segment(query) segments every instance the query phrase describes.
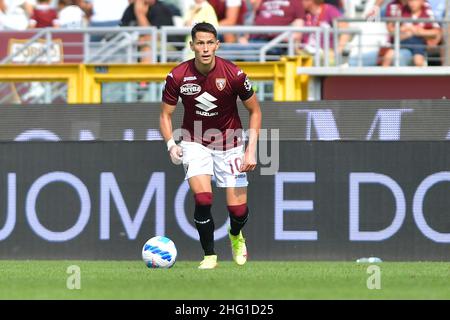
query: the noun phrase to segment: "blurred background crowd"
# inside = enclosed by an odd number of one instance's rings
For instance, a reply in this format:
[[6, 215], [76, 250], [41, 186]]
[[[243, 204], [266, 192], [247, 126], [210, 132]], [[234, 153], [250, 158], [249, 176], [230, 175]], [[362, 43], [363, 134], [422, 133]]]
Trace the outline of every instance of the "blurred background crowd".
[[[23, 30], [37, 28], [68, 28], [134, 26], [191, 26], [197, 22], [206, 21], [218, 26], [285, 26], [333, 28], [337, 26], [342, 29], [354, 27], [361, 23], [365, 23], [360, 35], [363, 39], [357, 39], [349, 33], [341, 33], [338, 38], [330, 34], [329, 49], [324, 53], [324, 39], [317, 39], [309, 34], [295, 34], [295, 47], [298, 54], [314, 54], [318, 49], [321, 55], [328, 55], [332, 62], [336, 54], [348, 56], [347, 64], [357, 65], [353, 49], [357, 40], [363, 42], [363, 53], [359, 52], [359, 63], [367, 66], [374, 65], [389, 66], [393, 64], [394, 56], [393, 48], [395, 25], [392, 18], [408, 19], [400, 24], [400, 64], [422, 66], [433, 64], [441, 64], [441, 59], [429, 59], [430, 56], [443, 56], [442, 45], [446, 40], [447, 28], [443, 21], [447, 18], [448, 0], [275, 0], [133, 0], [0, 0], [0, 30]], [[274, 38], [276, 34], [244, 34], [237, 35], [233, 33], [220, 36], [223, 43], [240, 43], [243, 49], [267, 42]], [[360, 23], [350, 19], [361, 19]]]

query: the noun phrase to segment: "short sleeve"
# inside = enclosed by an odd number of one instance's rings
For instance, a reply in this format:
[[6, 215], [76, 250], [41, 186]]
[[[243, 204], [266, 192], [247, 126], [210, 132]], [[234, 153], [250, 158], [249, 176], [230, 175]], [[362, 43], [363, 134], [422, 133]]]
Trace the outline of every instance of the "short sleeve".
[[235, 91], [238, 95], [241, 100], [243, 101], [247, 100], [252, 96], [254, 92], [252, 86], [252, 85], [248, 77], [242, 70], [238, 69], [237, 68], [236, 75], [236, 76], [234, 80], [233, 87]]
[[163, 91], [162, 97], [162, 101], [170, 105], [176, 105], [178, 101], [179, 95], [179, 86], [177, 85], [172, 73], [169, 73], [166, 79]]

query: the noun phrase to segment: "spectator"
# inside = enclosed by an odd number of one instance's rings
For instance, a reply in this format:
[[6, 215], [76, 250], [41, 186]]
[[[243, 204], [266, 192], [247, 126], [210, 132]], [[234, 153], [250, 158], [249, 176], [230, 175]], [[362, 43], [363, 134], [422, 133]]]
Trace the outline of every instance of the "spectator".
[[[388, 48], [389, 35], [386, 27], [386, 23], [376, 19], [376, 16], [372, 15], [369, 21], [351, 22], [349, 27], [359, 29], [361, 33], [354, 34], [351, 41], [349, 42], [348, 47], [350, 50], [348, 60], [349, 66], [377, 66], [379, 63], [380, 48]], [[366, 7], [365, 14], [370, 13], [370, 7]], [[374, 13], [377, 15], [380, 13]]]
[[[219, 26], [228, 26], [243, 25], [247, 8], [245, 0], [207, 0], [211, 4], [215, 11], [219, 22]], [[227, 43], [231, 43], [236, 42], [236, 36], [233, 34], [223, 34], [223, 41]]]
[[[407, 0], [395, 0], [387, 4], [386, 11], [386, 17], [390, 18], [401, 17], [404, 7], [406, 7], [408, 2]], [[431, 6], [429, 1], [423, 0], [423, 10], [425, 10], [427, 15], [431, 19], [435, 19], [433, 8]], [[426, 39], [427, 45], [432, 46], [437, 46], [440, 42], [442, 37], [438, 35], [438, 37]], [[387, 25], [388, 31], [393, 35], [395, 31], [395, 24], [390, 21]], [[390, 36], [390, 42], [392, 43], [394, 42], [394, 38]], [[411, 60], [411, 57], [408, 59]]]
[[[403, 22], [400, 27], [400, 47], [409, 51], [413, 57], [413, 64], [416, 66], [422, 66], [426, 65], [426, 53], [427, 39], [434, 39], [440, 36], [441, 31], [439, 25], [435, 22]], [[400, 15], [402, 18], [423, 19], [430, 19], [434, 17], [430, 9], [429, 4], [425, 4], [425, 0], [407, 0], [407, 5], [401, 7]], [[394, 56], [394, 49], [389, 49], [384, 56], [382, 64], [384, 66], [389, 66], [392, 64]]]
[[40, 28], [53, 27], [57, 18], [57, 10], [50, 5], [50, 0], [37, 0], [37, 4], [34, 8], [31, 17], [29, 25], [30, 28]]
[[[435, 18], [439, 20], [445, 18], [446, 4], [446, 0], [425, 0], [424, 5], [429, 7], [433, 12]], [[407, 0], [400, 0], [388, 2], [386, 9], [385, 15], [389, 17], [394, 16], [390, 11], [393, 9], [388, 7], [394, 6], [394, 12], [400, 12], [395, 10], [400, 6], [404, 6], [407, 4]], [[368, 14], [369, 16], [378, 12], [381, 12], [381, 9], [386, 0], [375, 0], [374, 7], [370, 10]]]
[[[120, 25], [123, 26], [140, 26], [145, 27], [154, 26], [159, 27], [165, 25], [173, 25], [173, 14], [171, 10], [162, 3], [156, 0], [136, 0], [127, 7], [122, 17]], [[151, 39], [151, 35], [144, 35], [140, 37], [140, 43], [144, 43], [141, 47], [141, 51], [143, 54], [141, 58], [141, 63], [152, 63], [151, 53], [151, 49], [149, 45]]]
[[[219, 24], [214, 8], [211, 5], [207, 0], [195, 0], [195, 3], [190, 7], [186, 13], [183, 18], [185, 26], [191, 27], [196, 24], [202, 22], [207, 22], [211, 24], [216, 28]], [[184, 51], [183, 55], [185, 60], [189, 59], [194, 58], [194, 54], [190, 47], [190, 42], [192, 39], [189, 34], [186, 38], [186, 42]]]
[[[88, 21], [90, 27], [114, 27], [119, 26], [120, 20], [125, 9], [128, 6], [129, 2], [128, 0], [114, 0], [113, 5], [111, 0], [75, 0], [74, 4], [80, 7], [84, 11]], [[93, 42], [98, 42], [102, 40], [109, 35], [105, 32], [96, 32], [96, 34], [90, 33], [90, 40]]]
[[[294, 26], [299, 27], [303, 26], [305, 14], [304, 13], [304, 9], [301, 1], [295, 0], [284, 1], [272, 0], [255, 0], [253, 4], [255, 12], [254, 26]], [[268, 42], [277, 36], [277, 34], [271, 34], [254, 34], [249, 37], [243, 37], [239, 40], [242, 44], [246, 44], [248, 40], [252, 43], [264, 43]], [[301, 39], [301, 34], [297, 32], [294, 36], [294, 42], [298, 45]], [[283, 53], [283, 50], [279, 49], [274, 49], [269, 51], [269, 54], [273, 54], [278, 55]]]
[[77, 5], [84, 11], [90, 22], [90, 26], [95, 27], [111, 27], [118, 26], [121, 18], [125, 10], [129, 4], [129, 0], [113, 0], [115, 1], [107, 0], [76, 0], [75, 3]]
[[[448, 35], [448, 24], [441, 25], [441, 32], [439, 36], [433, 39], [427, 39], [427, 47], [428, 59], [429, 65], [442, 65], [443, 61], [442, 61], [446, 54], [446, 46], [443, 40], [444, 34]], [[447, 2], [446, 0], [428, 0], [435, 19], [438, 20], [442, 20], [446, 18]], [[444, 25], [447, 29], [445, 32], [442, 29]]]
[[[303, 6], [305, 10], [305, 21], [304, 25], [308, 27], [325, 27], [332, 28], [334, 20], [342, 15], [338, 8], [333, 5], [325, 3], [323, 0], [302, 0]], [[323, 51], [324, 43], [323, 36], [318, 45], [315, 35], [307, 33], [303, 35], [302, 40], [303, 47], [308, 53], [313, 54], [318, 50]], [[340, 36], [336, 54], [341, 54], [344, 49], [345, 44], [349, 41], [351, 35], [343, 33]], [[329, 53], [324, 52], [323, 54], [329, 54], [332, 62], [334, 59], [334, 54], [333, 50], [334, 46], [334, 38], [332, 33], [330, 31], [329, 40]], [[338, 25], [340, 29], [347, 28], [348, 24], [346, 22], [340, 21]]]
[[[385, 16], [387, 18], [401, 18], [402, 8], [407, 5], [407, 0], [391, 0], [387, 4], [382, 11], [382, 16]], [[377, 65], [382, 65], [384, 57], [386, 54], [392, 47], [395, 40], [393, 35], [395, 34], [395, 23], [391, 22], [387, 22], [386, 27], [389, 34], [387, 44], [379, 49]], [[406, 66], [412, 64], [412, 54], [410, 50], [405, 49], [401, 49], [399, 53], [399, 66]], [[386, 0], [376, 0], [374, 8], [369, 14], [369, 15], [375, 12], [379, 12]], [[423, 5], [428, 6], [427, 1]]]
[[136, 0], [130, 3], [124, 12], [120, 22], [120, 26], [154, 26], [159, 27], [165, 25], [173, 25], [173, 14], [169, 7], [168, 7], [161, 2], [157, 0]]
[[75, 5], [73, 0], [58, 0], [58, 18], [55, 22], [55, 26], [60, 28], [71, 29], [76, 29], [83, 28], [87, 23], [85, 14], [83, 10], [79, 7]]
[[[400, 15], [405, 6], [407, 6], [407, 0], [396, 0], [398, 1], [393, 1], [387, 5], [386, 12], [386, 17], [395, 17], [397, 12], [397, 16]], [[439, 57], [439, 53], [436, 47], [441, 43], [442, 37], [441, 32], [438, 36], [434, 37], [426, 38], [427, 48], [428, 52], [430, 48]], [[400, 64], [402, 65], [411, 64], [412, 60], [412, 54], [410, 50], [402, 49], [400, 56]], [[430, 19], [435, 19], [434, 11], [429, 1], [423, 0], [423, 10], [425, 10]], [[395, 23], [388, 23], [387, 26], [388, 30], [392, 35], [395, 31]], [[390, 37], [391, 44], [394, 42], [394, 37]], [[407, 59], [404, 57], [406, 56], [410, 57]], [[392, 11], [391, 7], [395, 8]]]
[[185, 27], [186, 26], [190, 27], [200, 22], [206, 22], [210, 23], [214, 26], [217, 27], [219, 23], [217, 16], [214, 9], [211, 5], [207, 0], [195, 0], [195, 3], [190, 7], [186, 13], [183, 18]]
[[26, 0], [0, 0], [0, 29], [15, 30], [24, 30], [28, 28], [29, 24], [29, 18], [33, 11], [33, 5], [32, 1]]

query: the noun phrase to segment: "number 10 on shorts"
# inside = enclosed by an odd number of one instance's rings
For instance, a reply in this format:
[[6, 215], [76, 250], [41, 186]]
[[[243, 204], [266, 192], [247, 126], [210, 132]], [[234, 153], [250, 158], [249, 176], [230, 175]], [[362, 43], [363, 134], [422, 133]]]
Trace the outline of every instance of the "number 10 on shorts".
[[228, 161], [229, 167], [230, 165], [231, 174], [235, 175], [235, 172], [240, 173], [240, 167], [242, 163], [242, 159], [239, 157], [238, 157], [233, 160], [235, 161], [230, 160]]

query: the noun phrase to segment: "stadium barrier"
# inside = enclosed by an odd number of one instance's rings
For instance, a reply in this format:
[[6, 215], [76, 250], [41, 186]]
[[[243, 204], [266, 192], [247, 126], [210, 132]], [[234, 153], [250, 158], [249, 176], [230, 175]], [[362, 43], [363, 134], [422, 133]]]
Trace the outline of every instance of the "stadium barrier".
[[449, 85], [450, 83], [450, 67], [440, 67], [433, 66], [425, 68], [409, 67], [392, 67], [388, 68], [372, 67], [300, 67], [296, 70], [298, 75], [309, 77], [309, 100], [348, 100], [352, 99], [356, 100], [379, 99], [390, 100], [399, 99], [447, 99], [450, 95]]
[[[343, 140], [369, 141], [378, 140], [394, 140], [407, 141], [430, 140], [434, 141], [450, 139], [450, 100], [370, 100], [368, 101], [322, 101], [289, 103], [261, 102], [262, 118], [262, 128], [273, 131], [277, 130], [280, 140], [286, 141]], [[160, 106], [157, 102], [147, 104], [57, 105], [37, 105], [24, 107], [16, 105], [0, 105], [0, 141], [83, 141], [90, 140], [113, 141], [149, 141], [162, 139], [159, 130], [159, 118]], [[183, 105], [178, 105], [173, 115], [173, 127], [178, 128], [182, 125]], [[240, 103], [238, 108], [244, 128], [248, 125], [248, 113]]]
[[[449, 261], [450, 231], [448, 221], [450, 183], [450, 145], [444, 141], [349, 142], [323, 141], [281, 141], [279, 147], [279, 169], [272, 175], [262, 175], [259, 170], [249, 174], [249, 196], [250, 218], [245, 229], [251, 260], [352, 260], [364, 256], [377, 256], [385, 261], [430, 260]], [[180, 260], [200, 260], [202, 253], [195, 228], [192, 223], [193, 201], [182, 167], [172, 165], [162, 142], [98, 142], [59, 142], [1, 143], [0, 182], [2, 213], [0, 217], [0, 259], [140, 259], [141, 249], [147, 239], [158, 234], [168, 235], [177, 244]], [[215, 196], [213, 210], [216, 227], [217, 252], [222, 259], [231, 259], [227, 230], [227, 215], [224, 191], [214, 188]]]
[[[249, 175], [249, 202], [251, 217], [245, 231], [252, 260], [351, 260], [364, 256], [377, 256], [386, 261], [407, 260], [449, 260], [450, 232], [448, 221], [450, 169], [450, 146], [446, 140], [450, 139], [450, 105], [446, 100], [419, 100], [415, 101], [334, 101], [306, 103], [266, 103], [262, 105], [265, 129], [269, 129], [267, 146], [263, 138], [258, 149], [259, 167]], [[183, 169], [171, 164], [158, 131], [158, 104], [144, 105], [56, 105], [28, 107], [1, 106], [0, 131], [0, 202], [3, 209], [0, 215], [0, 259], [139, 259], [142, 244], [154, 234], [167, 234], [177, 243], [181, 260], [199, 260], [201, 251], [192, 222], [193, 203], [187, 183], [183, 179]], [[215, 188], [214, 216], [216, 220], [217, 250], [222, 259], [231, 259], [226, 232], [226, 212], [224, 193]], [[174, 115], [174, 128], [180, 125], [182, 112], [178, 108]], [[245, 124], [248, 120], [244, 111], [241, 118]], [[279, 141], [271, 133], [279, 130]]]
[[[0, 65], [0, 81], [15, 82], [41, 81], [46, 82], [56, 81], [67, 82], [67, 103], [102, 103], [102, 84], [109, 82], [127, 82], [156, 81], [163, 82], [170, 71], [177, 64], [171, 63], [163, 64], [87, 64], [31, 65]], [[297, 75], [297, 67], [312, 65], [312, 58], [308, 56], [299, 56], [294, 58], [283, 57], [280, 61], [260, 63], [256, 62], [240, 62], [236, 63], [255, 81], [262, 80], [270, 80], [274, 82], [274, 101], [299, 101], [306, 100], [308, 87], [308, 76]], [[13, 83], [11, 90], [16, 90]], [[20, 100], [18, 94], [16, 99]]]

